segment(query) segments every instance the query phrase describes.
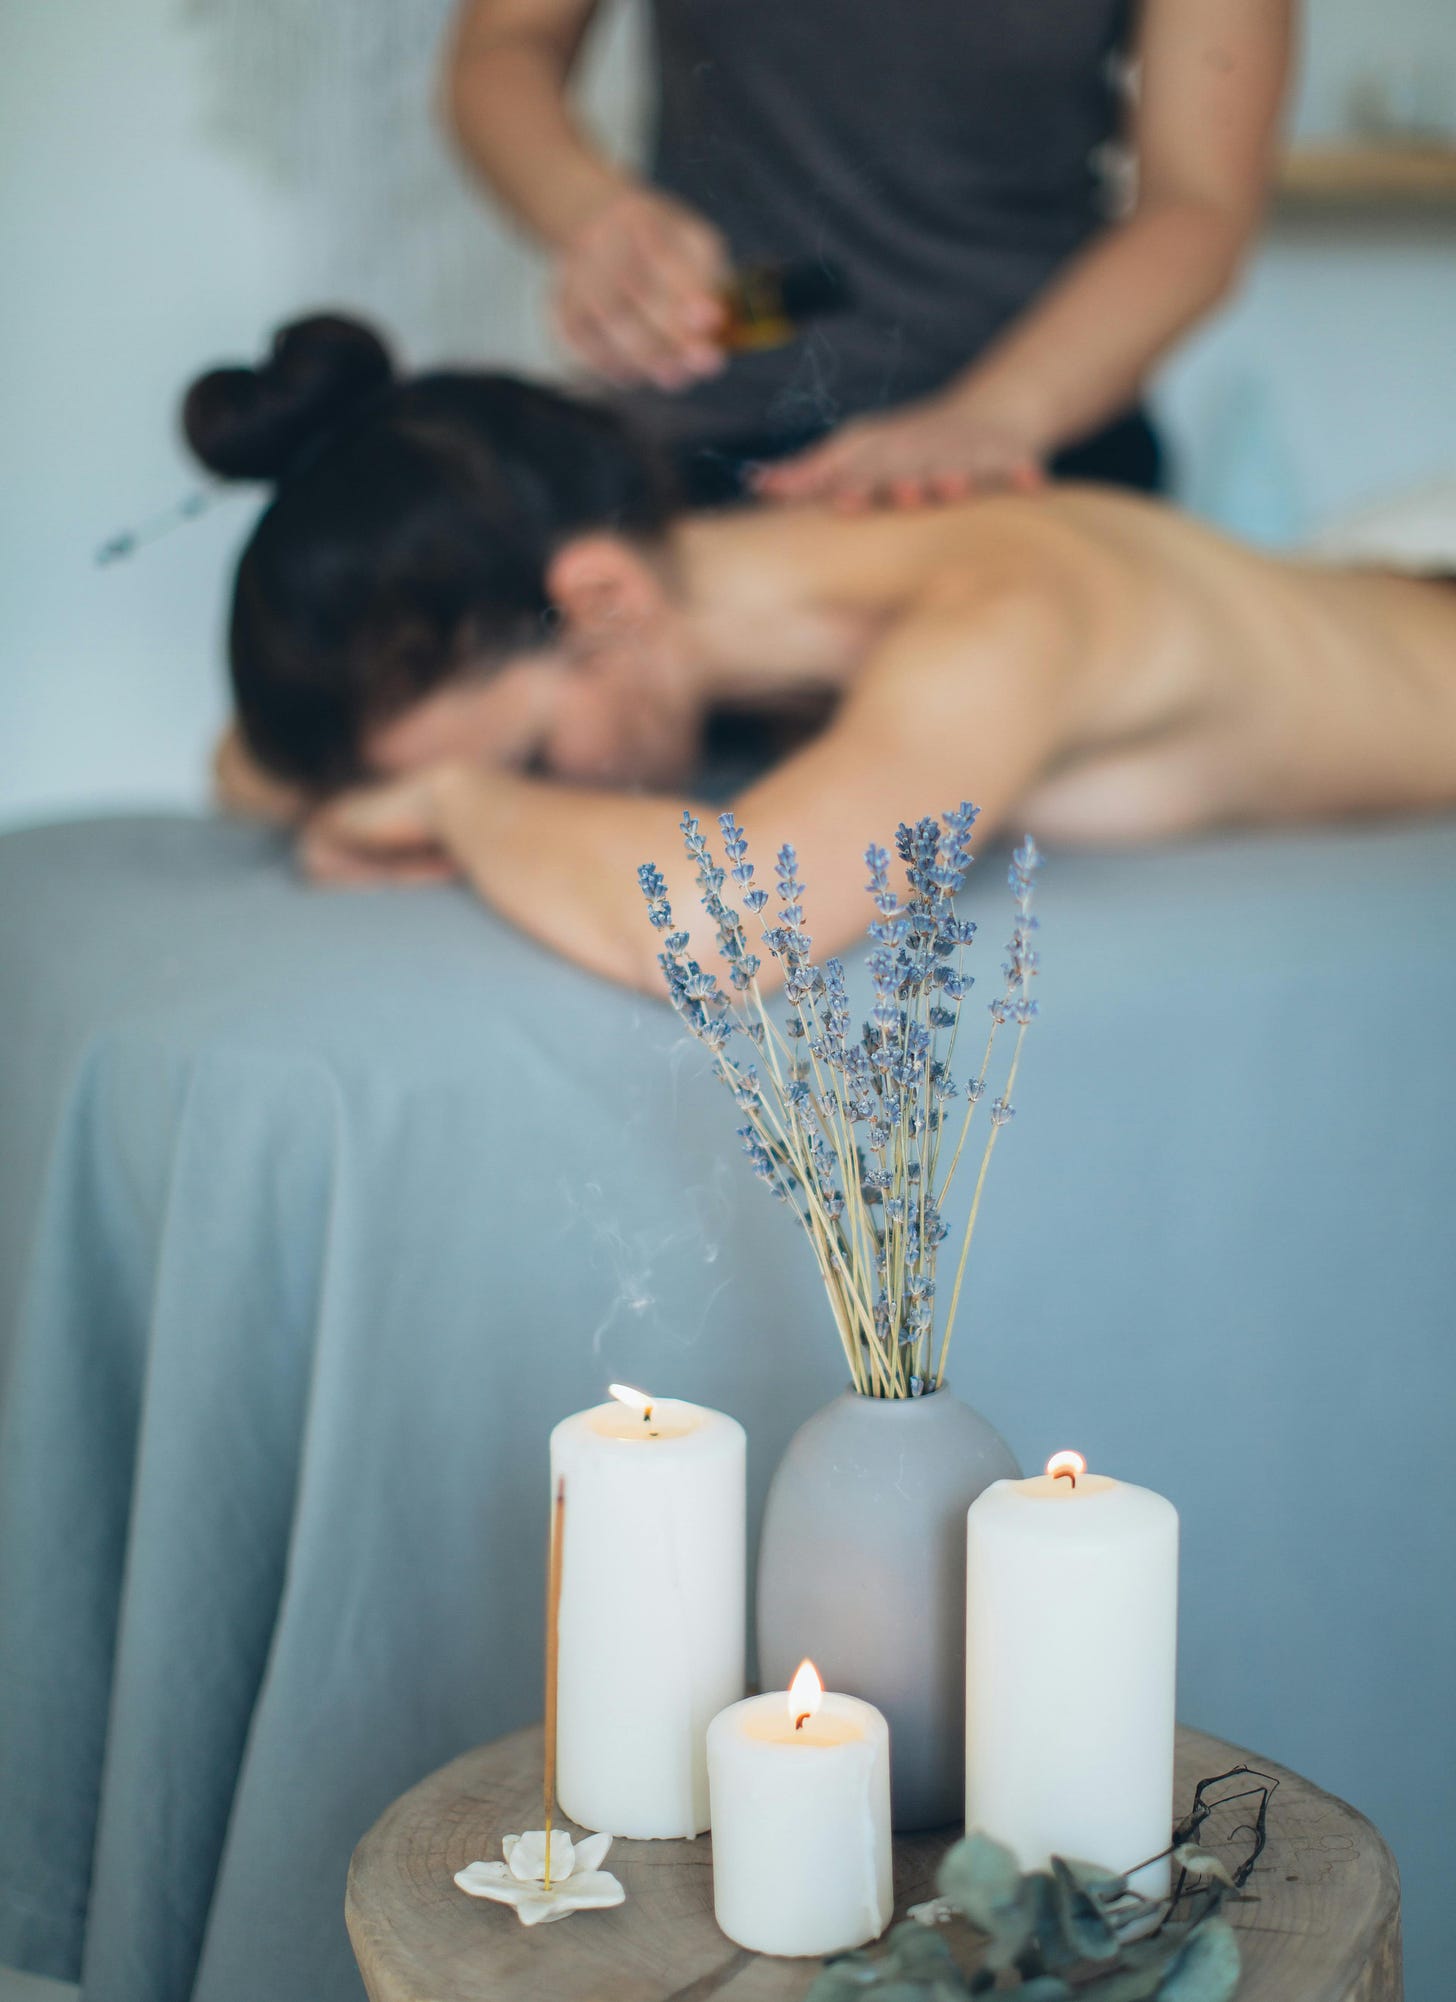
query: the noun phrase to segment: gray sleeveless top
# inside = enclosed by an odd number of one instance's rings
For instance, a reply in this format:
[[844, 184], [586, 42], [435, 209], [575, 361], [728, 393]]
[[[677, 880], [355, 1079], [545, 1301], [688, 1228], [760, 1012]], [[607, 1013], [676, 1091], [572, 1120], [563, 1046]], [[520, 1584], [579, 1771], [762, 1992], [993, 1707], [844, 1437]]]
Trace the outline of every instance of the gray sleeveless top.
[[1097, 154], [1119, 122], [1115, 59], [1123, 44], [1129, 0], [654, 0], [659, 99], [652, 179], [723, 229], [738, 263], [825, 257], [846, 269], [857, 303], [780, 351], [735, 358], [723, 376], [672, 399], [649, 393], [632, 400], [654, 428], [671, 439], [706, 440], [811, 428], [928, 393], [964, 367], [1096, 228], [1102, 214]]

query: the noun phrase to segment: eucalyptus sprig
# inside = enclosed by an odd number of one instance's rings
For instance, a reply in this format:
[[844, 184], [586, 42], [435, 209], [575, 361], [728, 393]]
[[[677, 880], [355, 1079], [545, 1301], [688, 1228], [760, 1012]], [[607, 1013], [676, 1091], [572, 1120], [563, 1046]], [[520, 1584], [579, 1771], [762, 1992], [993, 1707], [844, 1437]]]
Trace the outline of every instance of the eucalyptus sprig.
[[[853, 1031], [842, 961], [813, 962], [795, 850], [786, 843], [776, 856], [773, 899], [756, 881], [745, 835], [731, 812], [719, 815], [724, 863], [715, 858], [695, 816], [682, 816], [685, 847], [733, 992], [691, 955], [689, 932], [676, 928], [664, 875], [650, 862], [637, 872], [652, 925], [664, 935], [658, 958], [677, 1015], [709, 1051], [746, 1121], [738, 1133], [753, 1168], [806, 1231], [819, 1266], [854, 1385], [864, 1395], [914, 1398], [941, 1385], [992, 1152], [1015, 1109], [1012, 1100], [1026, 1030], [1038, 1011], [1029, 989], [1038, 969], [1031, 900], [1040, 855], [1029, 835], [1011, 859], [1015, 920], [983, 1050], [974, 1069], [957, 1074], [956, 1049], [963, 1004], [974, 982], [964, 963], [977, 927], [957, 914], [954, 901], [972, 860], [968, 840], [978, 809], [966, 801], [942, 816], [899, 826], [894, 841], [905, 885], [893, 886], [889, 851], [874, 843], [865, 851], [874, 1004], [859, 1033]], [[991, 1078], [1009, 1041], [1004, 1080], [979, 1123], [985, 1134], [948, 1308], [937, 1314], [937, 1254], [950, 1232], [942, 1214]], [[764, 952], [779, 964], [789, 1011], [781, 1029], [758, 985]], [[731, 878], [737, 904], [723, 894]]]
[[[1267, 1844], [1270, 1804], [1279, 1784], [1278, 1778], [1241, 1765], [1198, 1781], [1190, 1808], [1163, 1854], [1177, 1870], [1170, 1897], [1154, 1900], [1133, 1889], [1127, 1874], [1054, 1856], [1046, 1871], [1022, 1872], [1012, 1851], [977, 1830], [947, 1851], [938, 1874], [940, 1897], [891, 1930], [877, 1948], [834, 1956], [807, 1993], [809, 2002], [971, 2002], [993, 1994], [1013, 2002], [1230, 2002], [1240, 1979], [1239, 1939], [1220, 1908], [1242, 1893]], [[1246, 1851], [1233, 1866], [1197, 1840], [1218, 1809], [1236, 1807], [1241, 1817], [1230, 1839], [1243, 1841]], [[961, 1927], [971, 1936], [959, 1957], [950, 1942]]]
[[1183, 1870], [1208, 1882], [1189, 1917], [1173, 1921], [1168, 1901], [1152, 1901], [1130, 1889], [1126, 1876], [1054, 1856], [1047, 1871], [1022, 1872], [1010, 1850], [977, 1832], [952, 1848], [941, 1865], [937, 1921], [962, 1920], [978, 1938], [973, 1966], [962, 1966], [942, 1928], [913, 1917], [893, 1928], [879, 1950], [848, 1953], [829, 1961], [805, 1998], [809, 2002], [966, 2002], [994, 1993], [1021, 2002], [1229, 2002], [1237, 1987], [1241, 1962], [1237, 1935], [1218, 1909], [1233, 1881], [1219, 1857], [1186, 1845], [1175, 1853]]

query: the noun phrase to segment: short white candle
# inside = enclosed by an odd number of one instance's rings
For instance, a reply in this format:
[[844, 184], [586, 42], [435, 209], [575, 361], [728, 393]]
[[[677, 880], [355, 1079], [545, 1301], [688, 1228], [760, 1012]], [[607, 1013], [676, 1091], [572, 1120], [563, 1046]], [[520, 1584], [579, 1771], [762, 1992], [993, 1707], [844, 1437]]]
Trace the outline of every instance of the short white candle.
[[[1178, 1514], [1166, 1499], [1146, 1489], [1087, 1472], [1079, 1454], [1056, 1454], [1043, 1476], [993, 1483], [968, 1510], [966, 1824], [1010, 1846], [1026, 1870], [1044, 1868], [1053, 1853], [1126, 1872], [1169, 1847], [1173, 1806], [1178, 1545]], [[1167, 1860], [1141, 1869], [1132, 1881], [1147, 1896], [1162, 1896], [1169, 1887]]]
[[718, 1412], [613, 1386], [613, 1400], [563, 1420], [551, 1433], [551, 1484], [565, 1480], [558, 1680], [558, 1798], [565, 1814], [588, 1829], [637, 1838], [688, 1837], [708, 1828], [706, 1734], [710, 1719], [745, 1687], [746, 1528], [745, 1435], [737, 1421]]
[[889, 1730], [883, 1715], [868, 1703], [843, 1694], [823, 1693], [816, 1672], [805, 1662], [789, 1690], [743, 1700], [714, 1718], [707, 1737], [712, 1816], [715, 1916], [728, 1938], [755, 1952], [785, 1956], [818, 1956], [859, 1946], [880, 1935], [893, 1911], [889, 1777]]

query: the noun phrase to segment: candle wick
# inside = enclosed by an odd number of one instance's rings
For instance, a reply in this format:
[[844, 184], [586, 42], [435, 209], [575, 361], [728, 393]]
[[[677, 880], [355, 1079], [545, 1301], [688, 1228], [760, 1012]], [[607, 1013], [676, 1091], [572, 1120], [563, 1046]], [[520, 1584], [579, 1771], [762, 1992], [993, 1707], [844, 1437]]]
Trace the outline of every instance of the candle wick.
[[807, 1711], [796, 1717], [794, 1727], [796, 1731], [800, 1731], [814, 1713]]
[[1075, 1490], [1077, 1483], [1076, 1473], [1070, 1468], [1060, 1468], [1053, 1476], [1054, 1480], [1066, 1478], [1071, 1482], [1071, 1487]]
[[650, 1403], [643, 1408], [642, 1416], [644, 1424], [649, 1423], [652, 1417], [653, 1408]]

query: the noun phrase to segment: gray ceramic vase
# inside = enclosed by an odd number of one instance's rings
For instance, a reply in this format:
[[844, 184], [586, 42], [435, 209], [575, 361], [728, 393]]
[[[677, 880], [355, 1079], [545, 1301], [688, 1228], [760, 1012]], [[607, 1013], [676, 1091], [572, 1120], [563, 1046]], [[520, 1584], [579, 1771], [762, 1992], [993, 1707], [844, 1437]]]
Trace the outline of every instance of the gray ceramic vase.
[[870, 1700], [886, 1715], [890, 1727], [892, 1814], [896, 1829], [938, 1828], [962, 1818], [964, 1788], [966, 1510], [986, 1486], [1021, 1473], [1009, 1448], [986, 1420], [945, 1388], [913, 1401], [875, 1399], [847, 1391], [806, 1421], [791, 1441], [768, 1491], [760, 1551], [757, 1598], [760, 1679], [764, 1689], [786, 1688], [801, 1659], [812, 1658], [827, 1688]]

